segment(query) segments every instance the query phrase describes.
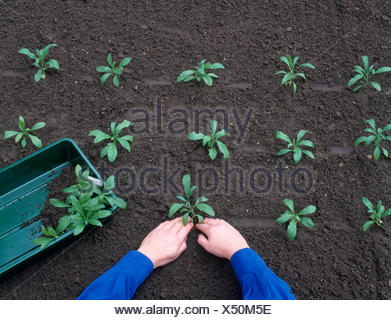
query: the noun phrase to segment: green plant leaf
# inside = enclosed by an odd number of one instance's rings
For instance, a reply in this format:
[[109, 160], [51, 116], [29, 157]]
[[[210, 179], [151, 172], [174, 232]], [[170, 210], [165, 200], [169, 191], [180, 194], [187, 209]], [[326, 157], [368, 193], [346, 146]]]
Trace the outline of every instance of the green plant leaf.
[[373, 154], [374, 155], [374, 159], [377, 160], [380, 158], [380, 150], [379, 146], [376, 146]]
[[289, 137], [281, 131], [276, 131], [275, 135], [276, 137], [277, 138], [289, 143], [291, 143], [291, 141]]
[[42, 249], [46, 248], [51, 242], [55, 240], [56, 239], [52, 238], [41, 237], [39, 238], [35, 238], [33, 241], [33, 242], [35, 245], [39, 245], [41, 248]]
[[315, 66], [310, 63], [306, 63], [302, 64], [298, 67], [307, 67], [311, 69], [315, 69]]
[[111, 73], [106, 73], [102, 75], [100, 79], [100, 84], [103, 85], [107, 79], [111, 76]]
[[19, 50], [18, 53], [23, 54], [27, 56], [32, 59], [34, 59], [37, 57], [32, 53], [31, 53], [29, 49], [25, 48], [23, 48]]
[[35, 73], [34, 78], [36, 82], [39, 82], [40, 81], [43, 75], [43, 71], [40, 69]]
[[297, 138], [297, 142], [299, 142], [303, 137], [307, 132], [308, 134], [308, 131], [306, 130], [300, 130], [298, 133]]
[[295, 220], [291, 220], [287, 228], [287, 235], [290, 240], [294, 240], [296, 236], [297, 230], [297, 221]]
[[284, 149], [280, 150], [277, 154], [279, 156], [281, 156], [288, 153], [294, 151], [291, 149]]
[[293, 213], [294, 211], [294, 205], [292, 200], [288, 198], [286, 199], [284, 199], [283, 202]]
[[113, 82], [114, 86], [119, 87], [119, 79], [117, 75], [114, 75], [113, 80]]
[[375, 71], [375, 74], [378, 74], [386, 72], [391, 72], [391, 67], [382, 67]]
[[131, 57], [127, 57], [123, 59], [122, 60], [119, 64], [119, 67], [123, 67], [127, 65], [131, 62], [132, 58]]
[[351, 87], [353, 85], [359, 80], [363, 78], [363, 75], [359, 74], [355, 75], [353, 78], [352, 77], [349, 81], [347, 85], [349, 87]]
[[381, 91], [381, 87], [380, 84], [376, 83], [378, 82], [370, 81], [370, 83], [376, 90], [380, 92]]
[[291, 73], [287, 73], [282, 79], [281, 83], [282, 83], [283, 86], [285, 84], [291, 79], [292, 75]]
[[56, 232], [59, 234], [66, 230], [69, 226], [71, 222], [71, 216], [69, 215], [65, 215], [59, 219], [59, 224], [56, 229]]
[[52, 198], [50, 199], [49, 200], [50, 204], [54, 206], [54, 207], [61, 208], [66, 208], [70, 206], [65, 203], [59, 200]]
[[363, 197], [362, 196], [362, 201], [363, 203], [368, 209], [373, 210], [374, 210], [373, 204], [367, 199], [369, 198]]
[[113, 142], [111, 143], [109, 143], [107, 147], [107, 154], [109, 162], [113, 163], [116, 160], [117, 156], [117, 148], [115, 143]]
[[371, 225], [375, 223], [375, 221], [367, 221], [363, 226], [363, 231], [366, 232]]
[[205, 64], [205, 69], [211, 69], [215, 70], [216, 69], [223, 69], [225, 68], [223, 64], [219, 63], [214, 63], [212, 64], [208, 63], [210, 64]]
[[209, 149], [208, 148], [208, 153], [210, 158], [213, 160], [217, 157], [217, 151], [214, 147]]
[[176, 198], [180, 200], [181, 200], [186, 203], [187, 201], [183, 196], [179, 195], [177, 195]]
[[19, 121], [18, 123], [20, 130], [24, 131], [25, 129], [25, 121], [23, 117], [21, 116], [19, 116]]
[[21, 144], [22, 147], [25, 148], [27, 144], [26, 138], [23, 138]]
[[205, 203], [200, 203], [196, 205], [197, 209], [211, 216], [215, 216], [215, 212], [213, 208], [209, 205]]
[[31, 129], [31, 131], [39, 130], [40, 129], [44, 127], [45, 127], [46, 123], [44, 122], [39, 122], [35, 124]]
[[42, 148], [43, 145], [41, 140], [37, 137], [33, 135], [30, 134], [28, 135], [34, 145], [38, 148]]
[[206, 75], [202, 77], [202, 78], [206, 85], [211, 86], [213, 85], [213, 79], [210, 75]]
[[303, 140], [299, 142], [298, 145], [300, 146], [304, 146], [314, 148], [314, 145], [312, 141], [308, 140]]
[[129, 152], [130, 152], [131, 148], [129, 142], [126, 140], [122, 138], [117, 138], [117, 140], [121, 145], [121, 146]]
[[169, 212], [168, 216], [171, 217], [180, 209], [185, 205], [182, 203], [172, 203], [170, 209], [169, 208]]
[[366, 56], [362, 56], [362, 59], [364, 67], [366, 70], [368, 69], [369, 65], [368, 57]]
[[114, 67], [114, 65], [111, 53], [109, 53], [107, 57], [107, 63], [112, 67]]
[[115, 186], [115, 177], [116, 176], [112, 175], [108, 177], [104, 184], [104, 191], [108, 191], [112, 190]]
[[59, 70], [60, 68], [58, 61], [54, 59], [50, 59], [46, 64], [48, 68]]
[[221, 153], [223, 154], [224, 158], [224, 159], [228, 159], [229, 157], [229, 152], [227, 146], [223, 143], [219, 141], [215, 141], [217, 142], [217, 145]]
[[176, 81], [179, 82], [180, 82], [184, 80], [188, 77], [196, 73], [195, 72], [194, 70], [185, 70], [187, 71], [183, 71], [178, 77]]
[[308, 150], [302, 150], [302, 153], [306, 155], [312, 159], [316, 159], [315, 158], [312, 152]]
[[187, 198], [190, 199], [191, 197], [191, 178], [189, 174], [187, 174], [183, 176], [182, 181], [183, 187]]
[[94, 142], [94, 143], [98, 143], [106, 139], [110, 139], [111, 137], [111, 136], [101, 131], [101, 130], [96, 129], [91, 131], [90, 130], [89, 136], [91, 136], [95, 137]]
[[14, 136], [18, 134], [18, 132], [16, 131], [5, 131], [4, 134], [4, 139], [7, 139]]
[[74, 236], [76, 236], [83, 232], [85, 227], [85, 225], [83, 224], [77, 224], [74, 229]]
[[126, 202], [122, 199], [118, 197], [113, 197], [111, 198], [110, 198], [113, 204], [118, 207], [124, 209], [127, 207]]
[[96, 66], [96, 71], [102, 73], [107, 73], [111, 74], [112, 70], [110, 67], [104, 66], [98, 66], [97, 68]]
[[284, 212], [286, 213], [283, 213], [280, 217], [276, 219], [276, 223], [277, 223], [281, 224], [286, 222], [290, 220], [292, 216], [292, 214], [288, 212]]
[[293, 153], [293, 157], [295, 165], [296, 164], [300, 161], [302, 156], [302, 152], [300, 148], [296, 147], [295, 146]]
[[202, 133], [191, 132], [188, 136], [188, 139], [191, 140], [200, 140], [204, 139], [205, 135]]
[[306, 215], [311, 214], [315, 212], [317, 208], [315, 206], [311, 205], [303, 209], [297, 214], [300, 215]]
[[310, 218], [306, 217], [302, 217], [301, 216], [300, 221], [304, 226], [308, 228], [312, 228], [314, 227], [314, 223], [313, 222]]
[[128, 120], [124, 120], [116, 127], [115, 132], [118, 136], [122, 131], [124, 129], [132, 125], [132, 123]]

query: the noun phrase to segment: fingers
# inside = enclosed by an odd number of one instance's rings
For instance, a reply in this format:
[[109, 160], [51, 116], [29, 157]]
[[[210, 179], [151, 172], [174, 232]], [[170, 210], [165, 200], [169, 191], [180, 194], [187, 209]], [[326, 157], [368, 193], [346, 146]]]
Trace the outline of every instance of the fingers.
[[183, 238], [187, 237], [187, 236], [192, 229], [194, 225], [193, 223], [189, 223], [185, 226], [181, 225], [179, 230], [178, 230], [177, 234], [179, 238]]
[[199, 234], [197, 241], [199, 245], [203, 247], [204, 249], [208, 251], [208, 248], [209, 244], [208, 240], [203, 234]]

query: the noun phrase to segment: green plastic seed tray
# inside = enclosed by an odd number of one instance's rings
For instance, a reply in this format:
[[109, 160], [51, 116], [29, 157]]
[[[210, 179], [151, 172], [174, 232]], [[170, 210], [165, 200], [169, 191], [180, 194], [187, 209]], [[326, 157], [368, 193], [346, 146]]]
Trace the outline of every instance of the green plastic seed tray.
[[51, 243], [44, 250], [31, 241], [41, 235], [42, 222], [38, 217], [46, 202], [49, 194], [48, 186], [52, 180], [60, 176], [63, 168], [79, 164], [84, 169], [88, 168], [92, 177], [101, 180], [100, 175], [75, 143], [69, 139], [63, 139], [51, 145], [38, 151], [31, 155], [5, 168], [0, 171], [0, 277], [19, 266], [36, 257], [57, 247], [66, 240], [73, 237], [73, 230], [69, 231]]

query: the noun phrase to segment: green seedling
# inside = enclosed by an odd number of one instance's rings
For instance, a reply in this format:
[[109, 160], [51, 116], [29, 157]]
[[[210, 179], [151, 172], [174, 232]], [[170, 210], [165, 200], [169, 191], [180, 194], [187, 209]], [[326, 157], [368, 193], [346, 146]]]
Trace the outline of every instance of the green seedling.
[[14, 131], [5, 131], [4, 136], [5, 139], [7, 139], [15, 136], [15, 142], [17, 143], [21, 142], [21, 147], [25, 148], [27, 144], [27, 138], [29, 138], [34, 145], [38, 148], [42, 148], [43, 145], [41, 140], [37, 137], [32, 134], [32, 132], [40, 129], [44, 127], [46, 124], [45, 122], [39, 122], [34, 125], [31, 129], [26, 127], [25, 121], [23, 117], [19, 115], [19, 120], [18, 124], [21, 131], [22, 132]]
[[99, 219], [105, 218], [111, 215], [111, 211], [107, 209], [117, 206], [121, 208], [126, 208], [126, 202], [122, 199], [114, 195], [111, 191], [115, 185], [114, 176], [110, 176], [103, 185], [103, 190], [98, 186], [88, 179], [89, 170], [82, 171], [81, 165], [77, 165], [75, 171], [78, 180], [77, 184], [64, 189], [63, 192], [69, 195], [64, 202], [53, 198], [49, 200], [50, 204], [57, 208], [63, 208], [67, 210], [67, 215], [62, 216], [56, 229], [49, 227], [42, 226], [42, 232], [44, 236], [33, 240], [34, 243], [44, 248], [66, 232], [73, 230], [75, 236], [83, 232], [86, 226], [90, 224], [101, 227], [102, 225]]
[[283, 71], [281, 70], [276, 72], [275, 75], [283, 75], [282, 81], [282, 85], [288, 86], [286, 85], [293, 86], [294, 95], [295, 94], [296, 94], [297, 89], [297, 85], [295, 81], [298, 77], [304, 79], [305, 82], [307, 79], [306, 74], [305, 76], [304, 72], [299, 72], [302, 68], [306, 67], [311, 69], [315, 69], [315, 65], [314, 67], [311, 63], [305, 63], [298, 65], [297, 63], [299, 59], [299, 57], [292, 58], [292, 56], [288, 54], [284, 56], [279, 58], [288, 66], [289, 70], [290, 71]]
[[302, 153], [313, 159], [315, 158], [312, 152], [308, 150], [301, 150], [305, 147], [314, 148], [314, 143], [310, 140], [301, 140], [308, 131], [306, 130], [300, 130], [297, 135], [296, 141], [294, 138], [292, 140], [285, 134], [281, 131], [276, 131], [275, 137], [288, 143], [287, 148], [280, 150], [276, 155], [281, 156], [290, 152], [293, 152], [293, 158], [295, 165], [302, 159]]
[[383, 129], [379, 128], [376, 128], [375, 121], [374, 119], [365, 120], [365, 122], [370, 125], [370, 127], [362, 130], [369, 133], [372, 135], [366, 136], [362, 136], [357, 139], [354, 146], [358, 146], [361, 143], [365, 143], [365, 147], [367, 147], [374, 142], [375, 148], [373, 154], [375, 160], [379, 159], [382, 153], [387, 159], [389, 155], [388, 150], [381, 146], [382, 141], [391, 141], [391, 136], [385, 136], [385, 132], [391, 130], [391, 124], [386, 125]]
[[107, 61], [109, 66], [98, 66], [96, 69], [97, 72], [104, 73], [101, 77], [100, 80], [101, 85], [103, 85], [108, 78], [112, 75], [114, 75], [113, 78], [113, 82], [114, 86], [119, 87], [119, 77], [122, 75], [124, 67], [129, 64], [132, 59], [133, 58], [127, 57], [121, 60], [117, 67], [115, 66], [117, 62], [113, 61], [111, 53], [109, 53], [107, 57]]
[[191, 186], [191, 179], [189, 174], [187, 174], [183, 177], [182, 181], [185, 197], [180, 195], [175, 197], [183, 202], [179, 203], [172, 203], [169, 212], [168, 216], [172, 217], [176, 212], [183, 213], [182, 220], [183, 225], [187, 225], [189, 218], [193, 222], [195, 222], [195, 218], [197, 218], [200, 224], [203, 222], [204, 218], [201, 214], [197, 213], [197, 211], [203, 212], [211, 216], [215, 216], [215, 212], [211, 206], [205, 203], [208, 199], [202, 196], [198, 198], [195, 203], [191, 202], [192, 195], [197, 186]]
[[111, 163], [116, 160], [118, 151], [116, 145], [117, 141], [123, 148], [125, 148], [129, 153], [131, 148], [130, 143], [134, 142], [134, 137], [130, 135], [127, 135], [120, 137], [120, 133], [121, 133], [123, 129], [127, 128], [134, 125], [133, 123], [127, 120], [125, 120], [121, 123], [116, 126], [116, 122], [111, 122], [111, 128], [112, 136], [103, 132], [100, 130], [92, 130], [89, 134], [89, 136], [95, 136], [94, 143], [99, 143], [102, 141], [109, 139], [110, 141], [102, 150], [100, 155], [103, 159], [106, 155]]
[[368, 56], [362, 56], [362, 60], [364, 68], [358, 65], [354, 66], [352, 73], [357, 74], [352, 78], [350, 80], [347, 86], [350, 87], [357, 83], [359, 81], [360, 84], [353, 89], [354, 92], [358, 91], [360, 88], [365, 87], [370, 85], [376, 89], [377, 91], [381, 91], [381, 87], [379, 83], [370, 80], [376, 75], [387, 72], [391, 72], [391, 67], [383, 67], [378, 69], [374, 69], [374, 65], [369, 66]]
[[297, 224], [302, 223], [305, 227], [309, 228], [313, 228], [314, 224], [312, 220], [305, 216], [313, 213], [318, 209], [312, 205], [308, 206], [300, 211], [300, 212], [295, 214], [293, 201], [290, 199], [284, 199], [283, 201], [285, 205], [290, 209], [286, 211], [275, 221], [280, 224], [284, 223], [289, 222], [287, 229], [287, 235], [290, 240], [294, 240], [296, 236], [297, 232]]
[[382, 204], [380, 200], [379, 201], [376, 208], [373, 205], [366, 197], [362, 197], [362, 201], [364, 205], [368, 208], [368, 213], [370, 213], [370, 219], [372, 220], [367, 221], [363, 226], [363, 231], [366, 232], [370, 226], [376, 223], [380, 228], [384, 229], [383, 223], [382, 219], [386, 217], [387, 216], [391, 215], [391, 209], [385, 210], [385, 208]]
[[223, 155], [225, 160], [229, 158], [229, 152], [227, 146], [218, 139], [228, 134], [224, 129], [216, 133], [218, 124], [216, 120], [210, 120], [210, 131], [211, 135], [209, 136], [202, 133], [198, 133], [194, 132], [190, 133], [188, 137], [189, 140], [202, 140], [203, 147], [207, 146], [209, 156], [213, 161], [217, 155], [217, 151], [215, 147], [216, 143], [218, 148]]
[[200, 63], [198, 67], [194, 70], [188, 70], [184, 71], [178, 76], [177, 81], [177, 82], [181, 82], [182, 81], [187, 82], [196, 79], [199, 84], [202, 79], [206, 85], [211, 86], [213, 85], [213, 78], [218, 78], [218, 76], [214, 73], [207, 73], [206, 69], [207, 70], [225, 69], [224, 68], [224, 66], [220, 63], [213, 63], [208, 62], [207, 63], [205, 59], [200, 62]]
[[49, 61], [45, 61], [47, 55], [48, 55], [50, 47], [56, 47], [57, 45], [53, 43], [48, 45], [43, 49], [40, 50], [36, 49], [36, 55], [26, 48], [23, 48], [18, 51], [18, 53], [23, 54], [34, 60], [33, 66], [34, 66], [39, 69], [38, 70], [35, 75], [34, 77], [36, 82], [38, 82], [42, 79], [46, 79], [45, 71], [48, 69], [54, 69], [59, 70], [60, 68], [58, 61], [54, 59], [50, 59]]

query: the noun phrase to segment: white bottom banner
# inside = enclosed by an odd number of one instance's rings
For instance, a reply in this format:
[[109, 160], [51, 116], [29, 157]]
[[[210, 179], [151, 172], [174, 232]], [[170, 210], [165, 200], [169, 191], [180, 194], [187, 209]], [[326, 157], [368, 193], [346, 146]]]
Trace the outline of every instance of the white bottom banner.
[[391, 313], [391, 301], [264, 301], [227, 301], [191, 300], [139, 301], [135, 300], [129, 301], [43, 301], [39, 300], [19, 301], [12, 301], [2, 300], [0, 304], [0, 313], [1, 319], [18, 319], [41, 320], [48, 317], [58, 320], [83, 319], [105, 320], [114, 319], [176, 319], [180, 320], [203, 319], [282, 319], [286, 320], [298, 319], [302, 320], [309, 319], [338, 319], [342, 318], [357, 319], [389, 318]]

